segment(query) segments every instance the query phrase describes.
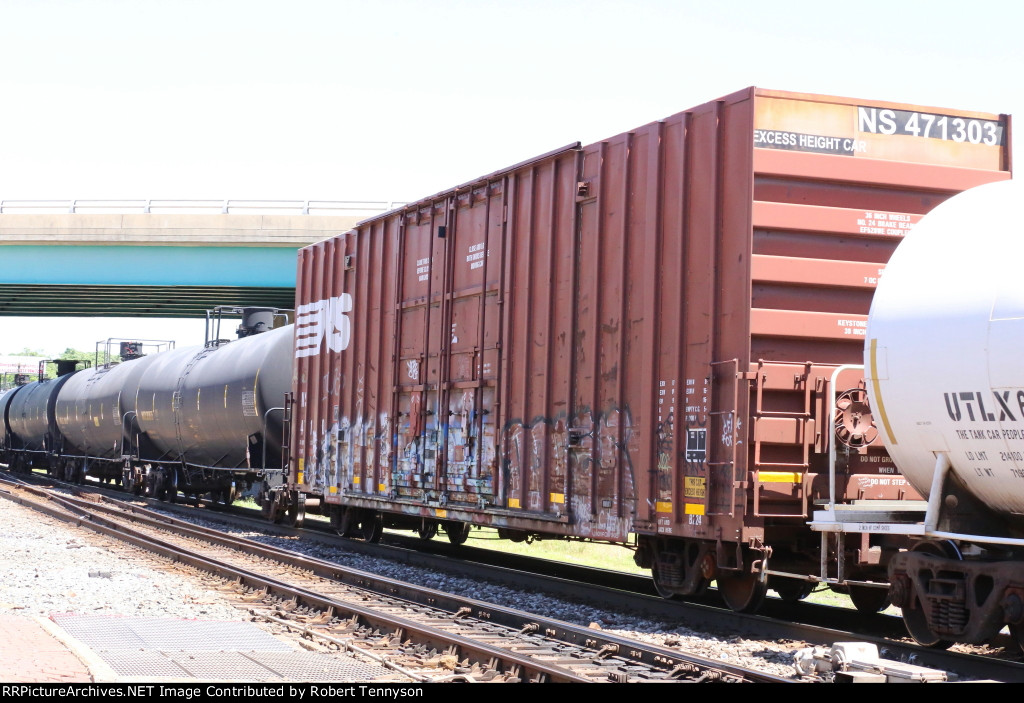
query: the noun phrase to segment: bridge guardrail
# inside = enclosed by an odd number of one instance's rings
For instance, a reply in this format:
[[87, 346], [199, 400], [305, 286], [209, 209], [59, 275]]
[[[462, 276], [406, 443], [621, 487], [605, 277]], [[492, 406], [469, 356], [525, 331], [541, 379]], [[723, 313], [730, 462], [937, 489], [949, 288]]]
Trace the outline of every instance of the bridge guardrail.
[[69, 200], [0, 200], [0, 214], [58, 214], [62, 213], [117, 214], [282, 214], [355, 216], [368, 217], [406, 205], [404, 201], [338, 201], [316, 200], [236, 200], [113, 199], [109, 200], [87, 199]]

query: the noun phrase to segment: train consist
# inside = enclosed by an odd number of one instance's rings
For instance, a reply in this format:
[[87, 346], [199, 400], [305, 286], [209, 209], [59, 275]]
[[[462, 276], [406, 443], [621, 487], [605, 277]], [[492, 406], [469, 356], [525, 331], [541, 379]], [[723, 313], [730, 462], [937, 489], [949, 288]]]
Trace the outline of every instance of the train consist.
[[[629, 544], [665, 598], [696, 594], [714, 581], [729, 607], [755, 610], [769, 587], [795, 601], [820, 582], [849, 594], [859, 609], [875, 612], [892, 599], [906, 610], [911, 633], [929, 643], [991, 636], [988, 624], [968, 631], [941, 628], [962, 618], [1024, 624], [1024, 581], [1012, 565], [1020, 500], [1003, 485], [1024, 469], [1010, 437], [974, 438], [973, 432], [1024, 422], [1024, 390], [966, 375], [951, 381], [944, 367], [967, 357], [949, 334], [941, 361], [929, 362], [924, 333], [902, 345], [900, 315], [885, 333], [874, 289], [898, 244], [932, 209], [963, 190], [1009, 178], [1009, 117], [751, 88], [592, 145], [573, 144], [363, 222], [356, 229], [300, 250], [294, 326], [196, 350], [179, 350], [33, 384], [4, 396], [5, 462], [115, 478], [134, 489], [169, 498], [207, 492], [229, 501], [240, 484], [255, 485], [266, 516], [301, 523], [307, 511], [329, 516], [339, 532], [375, 541], [386, 526], [463, 541], [471, 526], [491, 526], [507, 540], [578, 539]], [[935, 539], [935, 531], [996, 534], [998, 547], [961, 549], [954, 535]], [[929, 434], [913, 402], [952, 419], [957, 433]], [[1008, 321], [1013, 319], [1012, 287], [1003, 286]], [[916, 375], [895, 390], [905, 363]], [[940, 334], [954, 323], [941, 320], [928, 329]], [[940, 395], [915, 396], [917, 382]], [[982, 590], [1000, 606], [981, 605]]]
[[572, 538], [635, 543], [637, 563], [652, 570], [657, 589], [667, 597], [695, 594], [712, 582], [735, 610], [754, 610], [769, 587], [794, 600], [822, 580], [850, 593], [857, 606], [872, 612], [887, 603], [887, 562], [907, 545], [907, 538], [809, 529], [815, 507], [920, 498], [876, 438], [861, 365], [868, 312], [880, 273], [901, 239], [929, 210], [961, 190], [1009, 177], [1009, 122], [1002, 116], [749, 89], [589, 146], [571, 145], [360, 223], [353, 231], [302, 249], [299, 259], [290, 461], [287, 485], [271, 494], [271, 512], [330, 514], [340, 530], [373, 538], [386, 526], [415, 529], [428, 537], [441, 527], [458, 542], [469, 525], [490, 525], [507, 539]]
[[[76, 362], [58, 362], [58, 375], [13, 388], [0, 396], [4, 425], [0, 459], [16, 470], [42, 467], [63, 478], [80, 481], [89, 475], [103, 481], [119, 481], [126, 489], [174, 501], [180, 493], [191, 497], [206, 494], [228, 503], [245, 489], [268, 480], [267, 467], [281, 474], [284, 400], [289, 388], [292, 326], [271, 330], [276, 312], [268, 309], [245, 309], [238, 340], [230, 343], [215, 337], [202, 346], [173, 349], [154, 354], [142, 354], [142, 344], [121, 344], [122, 361], [76, 370]], [[209, 322], [219, 330], [219, 314]]]

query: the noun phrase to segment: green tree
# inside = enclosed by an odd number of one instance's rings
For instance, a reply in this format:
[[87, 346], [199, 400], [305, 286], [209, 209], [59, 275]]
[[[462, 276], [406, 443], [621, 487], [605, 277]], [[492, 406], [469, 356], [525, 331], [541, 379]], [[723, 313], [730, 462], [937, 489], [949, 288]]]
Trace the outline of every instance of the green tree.
[[[59, 360], [74, 360], [82, 363], [76, 366], [76, 370], [93, 366], [101, 366], [108, 363], [118, 363], [122, 360], [119, 355], [112, 353], [117, 351], [117, 347], [110, 350], [109, 357], [106, 350], [100, 349], [98, 353], [95, 351], [86, 351], [68, 347], [55, 359]], [[47, 375], [51, 377], [56, 374], [56, 364], [47, 364]]]
[[[77, 370], [83, 368], [110, 363], [119, 363], [122, 359], [115, 352], [120, 350], [115, 345], [107, 356], [106, 350], [101, 349], [98, 354], [94, 351], [86, 351], [68, 347], [60, 355], [53, 357], [38, 349], [23, 348], [20, 352], [15, 352], [12, 356], [35, 357], [42, 359], [65, 360], [73, 360], [83, 362], [75, 366]], [[45, 377], [54, 378], [57, 374], [57, 366], [53, 363], [47, 363], [45, 367]], [[35, 371], [33, 371], [31, 380], [35, 380]]]
[[[95, 362], [96, 356], [96, 351], [88, 351], [71, 348], [67, 348], [58, 356], [55, 358], [62, 360], [77, 360]], [[100, 356], [100, 362], [103, 362], [104, 355], [101, 349]]]

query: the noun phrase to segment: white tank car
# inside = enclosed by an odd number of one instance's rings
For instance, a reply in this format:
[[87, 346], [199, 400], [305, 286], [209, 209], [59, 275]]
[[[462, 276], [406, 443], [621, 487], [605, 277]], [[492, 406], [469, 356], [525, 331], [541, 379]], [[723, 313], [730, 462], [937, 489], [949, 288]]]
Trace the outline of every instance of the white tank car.
[[949, 469], [977, 499], [1000, 514], [1024, 513], [1024, 250], [1024, 182], [1006, 181], [978, 187], [953, 197], [928, 214], [902, 242], [887, 265], [872, 302], [866, 334], [865, 363], [869, 397], [881, 437], [900, 471], [920, 493], [929, 495], [940, 455], [948, 457]]

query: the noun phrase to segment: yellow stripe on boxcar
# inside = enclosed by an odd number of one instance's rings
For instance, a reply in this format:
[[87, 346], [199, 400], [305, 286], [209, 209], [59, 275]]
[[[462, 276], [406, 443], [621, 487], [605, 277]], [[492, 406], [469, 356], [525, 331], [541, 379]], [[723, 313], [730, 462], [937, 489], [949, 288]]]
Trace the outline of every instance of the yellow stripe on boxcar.
[[802, 473], [788, 472], [758, 472], [757, 476], [759, 481], [765, 483], [771, 483], [775, 482], [782, 483], [802, 483], [803, 477]]

